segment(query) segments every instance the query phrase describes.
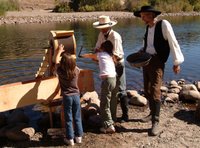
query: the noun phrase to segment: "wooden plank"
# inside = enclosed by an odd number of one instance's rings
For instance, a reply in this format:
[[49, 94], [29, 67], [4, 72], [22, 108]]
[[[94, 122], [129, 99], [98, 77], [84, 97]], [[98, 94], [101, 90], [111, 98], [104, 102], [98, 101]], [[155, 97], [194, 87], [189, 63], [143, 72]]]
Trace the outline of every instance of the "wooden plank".
[[[0, 86], [0, 112], [1, 112], [21, 107], [42, 102], [46, 100], [50, 101], [50, 100], [62, 98], [60, 96], [60, 88], [58, 84], [58, 78], [56, 77], [49, 77], [47, 78], [35, 79], [30, 81], [13, 83]], [[78, 83], [81, 93], [85, 93], [87, 91], [92, 91], [94, 90], [94, 86], [93, 73], [91, 70], [81, 70], [80, 74], [79, 75], [79, 81]]]
[[91, 70], [88, 70], [84, 69], [83, 71], [82, 69], [79, 75], [78, 85], [80, 90], [82, 94], [88, 91], [93, 91], [95, 90], [94, 86], [94, 82], [93, 73]]
[[58, 79], [55, 77], [51, 78], [45, 79], [36, 79], [32, 81], [28, 82], [20, 82], [6, 85], [0, 86], [0, 112], [25, 106], [41, 102], [46, 100], [57, 99], [55, 98], [60, 98], [59, 91]]

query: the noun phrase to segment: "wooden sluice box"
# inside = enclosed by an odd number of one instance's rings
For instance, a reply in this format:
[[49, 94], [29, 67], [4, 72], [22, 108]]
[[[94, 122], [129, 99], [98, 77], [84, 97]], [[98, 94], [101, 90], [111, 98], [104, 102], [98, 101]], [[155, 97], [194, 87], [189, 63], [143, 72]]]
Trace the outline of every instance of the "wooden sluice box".
[[[37, 71], [35, 75], [35, 79], [23, 82], [19, 82], [0, 86], [0, 113], [5, 111], [22, 107], [38, 103], [44, 102], [48, 102], [50, 107], [51, 107], [51, 102], [58, 99], [58, 100], [63, 98], [60, 95], [60, 89], [58, 79], [54, 74], [55, 50], [58, 48], [59, 44], [63, 44], [65, 46], [65, 50], [69, 53], [76, 57], [76, 41], [74, 35], [74, 31], [72, 30], [68, 31], [64, 30], [58, 31], [51, 31], [49, 39], [50, 44], [50, 48], [46, 49], [43, 58], [43, 60]], [[82, 94], [88, 91], [94, 91], [94, 86], [93, 71], [86, 69], [82, 69], [79, 75], [78, 84], [80, 91]]]

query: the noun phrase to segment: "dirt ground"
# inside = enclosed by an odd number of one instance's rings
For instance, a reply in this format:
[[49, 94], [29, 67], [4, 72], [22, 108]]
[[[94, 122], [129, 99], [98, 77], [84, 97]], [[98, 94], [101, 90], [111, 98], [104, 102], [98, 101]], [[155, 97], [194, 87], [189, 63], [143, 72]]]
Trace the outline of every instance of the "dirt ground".
[[[164, 103], [166, 104], [162, 104], [160, 120], [161, 129], [161, 133], [157, 136], [153, 137], [148, 135], [149, 130], [151, 127], [151, 123], [143, 123], [139, 122], [139, 119], [147, 115], [150, 110], [146, 107], [141, 107], [130, 105], [129, 108], [129, 114], [130, 118], [129, 122], [121, 123], [116, 123], [116, 133], [112, 134], [103, 134], [99, 132], [99, 128], [95, 125], [85, 125], [84, 131], [83, 142], [80, 146], [75, 144], [74, 148], [78, 147], [89, 148], [151, 148], [198, 148], [200, 144], [200, 122], [194, 120], [194, 115], [195, 111], [189, 107], [181, 103], [171, 104]], [[16, 142], [12, 141], [2, 140], [0, 141], [2, 147], [49, 147], [66, 147], [63, 141], [62, 137], [54, 139], [44, 134], [43, 135], [39, 132], [34, 135], [31, 141]], [[118, 118], [121, 114], [121, 110], [118, 104]]]

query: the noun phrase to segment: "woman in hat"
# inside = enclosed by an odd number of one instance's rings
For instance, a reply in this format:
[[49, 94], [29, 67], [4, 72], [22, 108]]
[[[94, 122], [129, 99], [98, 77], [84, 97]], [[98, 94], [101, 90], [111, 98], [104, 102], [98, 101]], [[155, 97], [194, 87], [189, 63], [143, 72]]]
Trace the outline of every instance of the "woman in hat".
[[182, 53], [179, 45], [172, 28], [171, 24], [166, 20], [158, 20], [156, 17], [162, 13], [151, 6], [141, 6], [141, 10], [134, 12], [134, 15], [141, 18], [147, 26], [146, 31], [144, 37], [144, 45], [141, 52], [146, 52], [152, 55], [152, 58], [147, 66], [143, 67], [144, 89], [145, 96], [149, 101], [150, 114], [146, 117], [140, 120], [144, 122], [152, 121], [152, 127], [149, 135], [155, 136], [160, 133], [159, 126], [159, 120], [161, 101], [161, 93], [160, 88], [162, 84], [162, 81], [164, 73], [165, 63], [168, 59], [170, 52], [173, 58], [173, 70], [176, 75], [180, 72], [180, 64], [184, 61], [184, 57]]
[[[116, 70], [117, 74], [116, 84], [118, 88], [119, 91], [118, 96], [120, 100], [121, 110], [122, 108], [122, 114], [121, 121], [128, 121], [128, 100], [126, 90], [126, 83], [125, 70], [124, 57], [124, 53], [122, 45], [122, 40], [120, 34], [113, 30], [112, 27], [117, 24], [117, 21], [111, 21], [109, 16], [100, 16], [99, 19], [99, 21], [93, 23], [93, 27], [99, 29], [100, 31], [97, 42], [96, 43], [95, 49], [97, 52], [100, 48], [101, 44], [107, 40], [111, 41], [114, 47], [113, 52], [114, 55], [117, 60], [117, 62], [115, 65]], [[113, 116], [115, 113], [115, 116], [113, 120], [116, 121], [116, 111], [113, 111]], [[115, 104], [116, 106], [118, 105], [116, 104]]]

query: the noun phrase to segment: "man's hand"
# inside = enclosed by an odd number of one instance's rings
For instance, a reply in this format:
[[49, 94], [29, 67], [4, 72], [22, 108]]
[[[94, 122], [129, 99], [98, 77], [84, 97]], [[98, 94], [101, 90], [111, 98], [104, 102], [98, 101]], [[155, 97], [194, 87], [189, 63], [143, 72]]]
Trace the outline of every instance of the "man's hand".
[[179, 65], [174, 65], [173, 68], [174, 73], [177, 74], [179, 73], [181, 69]]

